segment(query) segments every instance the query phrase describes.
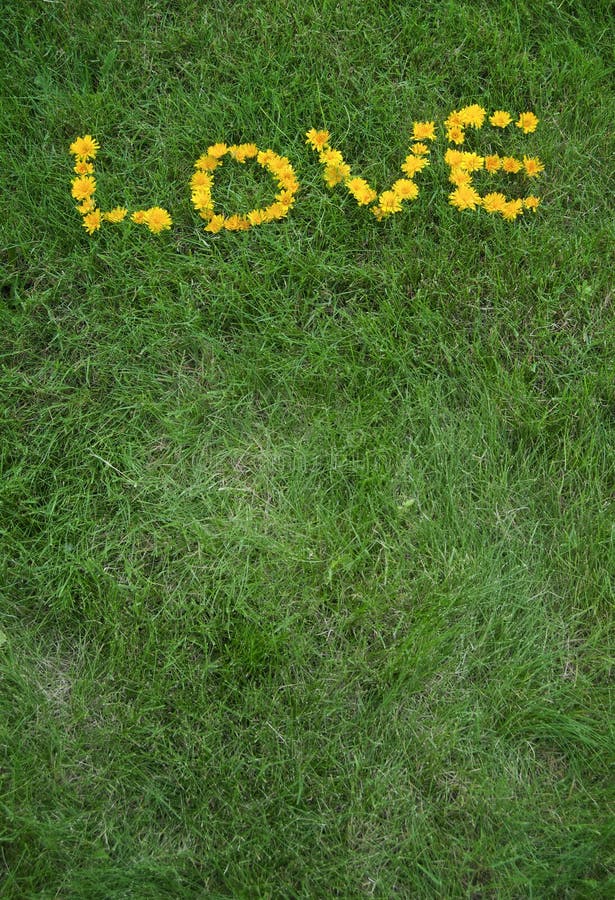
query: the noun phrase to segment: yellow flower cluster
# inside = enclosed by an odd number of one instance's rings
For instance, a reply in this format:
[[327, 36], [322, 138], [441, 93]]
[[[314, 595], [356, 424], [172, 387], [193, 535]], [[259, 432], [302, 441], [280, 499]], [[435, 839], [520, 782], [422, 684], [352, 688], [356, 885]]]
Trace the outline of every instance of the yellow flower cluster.
[[[74, 169], [77, 177], [72, 179], [71, 195], [77, 202], [77, 211], [83, 216], [83, 224], [90, 235], [99, 230], [103, 221], [115, 224], [122, 222], [126, 218], [127, 208], [117, 207], [107, 212], [103, 212], [97, 207], [94, 197], [96, 190], [96, 184], [93, 160], [100, 147], [99, 142], [87, 133], [84, 137], [79, 137], [69, 146], [70, 153], [76, 157]], [[146, 224], [151, 232], [158, 233], [171, 227], [172, 221], [167, 211], [160, 207], [154, 207], [136, 212], [130, 217], [134, 222]]]
[[94, 195], [96, 191], [96, 181], [94, 177], [94, 164], [89, 161], [94, 159], [99, 148], [98, 142], [91, 135], [87, 134], [82, 137], [78, 137], [70, 146], [70, 153], [75, 156], [74, 170], [76, 177], [72, 179], [72, 185], [71, 194], [77, 203], [77, 211], [83, 216], [83, 224], [90, 235], [100, 228], [102, 220], [102, 213], [96, 206]]
[[[513, 220], [527, 209], [536, 212], [541, 198], [531, 195], [525, 198], [508, 200], [503, 193], [493, 192], [481, 197], [472, 184], [472, 176], [475, 171], [484, 170], [490, 174], [500, 171], [511, 174], [524, 173], [529, 179], [538, 176], [545, 168], [538, 157], [525, 156], [520, 160], [512, 156], [488, 155], [484, 157], [476, 153], [449, 148], [444, 157], [451, 170], [449, 180], [456, 188], [449, 195], [449, 203], [460, 210], [482, 207], [489, 213], [497, 213], [507, 220]], [[451, 113], [445, 122], [449, 142], [459, 145], [465, 141], [465, 127], [481, 128], [487, 113], [478, 103]], [[532, 133], [536, 128], [538, 119], [531, 111], [520, 114], [516, 125], [526, 133]], [[497, 110], [488, 119], [493, 127], [506, 128], [513, 120], [507, 111]]]
[[131, 219], [135, 224], [145, 224], [152, 233], [157, 234], [165, 230], [170, 230], [172, 224], [172, 220], [167, 210], [159, 206], [151, 207], [146, 210], [140, 210], [136, 211], [131, 215]]
[[[482, 128], [486, 115], [485, 109], [478, 104], [474, 104], [451, 113], [445, 121], [448, 141], [459, 145], [463, 144], [465, 139], [465, 127]], [[521, 113], [515, 125], [527, 134], [535, 131], [539, 120], [532, 112]], [[508, 112], [501, 110], [497, 110], [489, 118], [490, 124], [495, 127], [505, 128], [512, 122], [512, 118]]]
[[[270, 149], [262, 151], [253, 143], [230, 145], [220, 142], [209, 146], [194, 164], [195, 171], [190, 181], [192, 203], [205, 223], [205, 230], [213, 234], [223, 230], [238, 231], [285, 218], [294, 204], [299, 185], [295, 172], [287, 157], [278, 155]], [[449, 180], [454, 188], [448, 196], [449, 204], [460, 210], [482, 208], [487, 212], [512, 221], [527, 210], [536, 212], [541, 198], [532, 195], [519, 199], [509, 199], [501, 192], [491, 192], [482, 197], [473, 184], [474, 172], [518, 174], [532, 180], [545, 170], [540, 158], [523, 155], [523, 159], [492, 153], [484, 156], [458, 148], [465, 143], [466, 128], [481, 129], [486, 120], [495, 128], [504, 129], [513, 124], [513, 117], [506, 110], [496, 110], [489, 116], [484, 108], [477, 103], [450, 113], [445, 122], [447, 137], [451, 144], [444, 157], [450, 169]], [[341, 183], [360, 206], [368, 207], [379, 221], [401, 211], [405, 202], [416, 200], [420, 191], [415, 181], [417, 174], [430, 165], [428, 142], [436, 141], [436, 127], [434, 121], [414, 122], [409, 150], [400, 169], [404, 175], [380, 194], [365, 179], [355, 175], [339, 150], [330, 145], [330, 131], [311, 128], [306, 134], [306, 141], [316, 153], [324, 168], [323, 177], [330, 189]], [[222, 163], [225, 155], [242, 165], [253, 159], [271, 174], [278, 188], [272, 203], [264, 208], [255, 208], [246, 213], [226, 216], [216, 212], [212, 195], [215, 171]], [[100, 147], [96, 139], [87, 134], [74, 140], [69, 149], [75, 160], [71, 192], [83, 221], [83, 225], [90, 235], [100, 229], [103, 222], [120, 223], [126, 220], [128, 210], [119, 206], [105, 213], [97, 207], [95, 197], [97, 186], [93, 162]], [[167, 210], [157, 205], [131, 213], [130, 221], [144, 225], [154, 234], [170, 229], [173, 223]], [[520, 114], [514, 125], [525, 134], [534, 133], [539, 120], [533, 112], [527, 111]]]
[[445, 121], [445, 126], [447, 130], [447, 137], [449, 141], [458, 145], [462, 144], [465, 139], [465, 127], [472, 127], [479, 130], [482, 127], [486, 113], [484, 109], [478, 104], [474, 104], [457, 111], [453, 111]]
[[330, 188], [342, 182], [360, 206], [367, 206], [377, 200], [377, 204], [370, 209], [378, 220], [401, 211], [403, 201], [415, 200], [418, 196], [419, 191], [413, 177], [429, 164], [428, 156], [429, 150], [424, 140], [435, 140], [435, 122], [414, 122], [413, 127], [412, 143], [410, 151], [401, 167], [406, 177], [396, 180], [390, 189], [378, 194], [365, 179], [352, 175], [351, 168], [345, 161], [341, 152], [331, 147], [329, 141], [330, 135], [328, 131], [319, 131], [313, 128], [306, 132], [306, 141], [319, 155], [319, 160], [324, 166], [323, 178]]
[[[270, 149], [261, 152], [255, 144], [250, 143], [228, 146], [224, 143], [218, 143], [208, 147], [208, 151], [195, 162], [195, 172], [191, 179], [192, 203], [199, 214], [207, 223], [205, 230], [214, 234], [224, 229], [231, 231], [246, 230], [253, 226], [275, 221], [286, 217], [294, 202], [294, 196], [300, 186], [288, 159], [275, 153]], [[213, 173], [227, 154], [242, 165], [249, 159], [255, 158], [259, 165], [271, 173], [277, 182], [279, 189], [272, 204], [265, 208], [254, 209], [245, 214], [235, 214], [227, 217], [214, 211], [214, 202], [212, 198]]]

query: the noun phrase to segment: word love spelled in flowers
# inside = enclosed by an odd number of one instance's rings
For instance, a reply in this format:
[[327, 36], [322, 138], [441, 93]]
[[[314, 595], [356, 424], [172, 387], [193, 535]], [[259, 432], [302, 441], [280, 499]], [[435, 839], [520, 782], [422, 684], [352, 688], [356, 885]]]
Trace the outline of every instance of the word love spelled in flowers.
[[[252, 227], [284, 219], [291, 209], [300, 186], [290, 161], [272, 150], [261, 150], [253, 143], [230, 145], [220, 142], [209, 146], [194, 164], [195, 171], [190, 182], [192, 203], [210, 233], [247, 230]], [[523, 197], [510, 198], [498, 191], [479, 194], [473, 182], [474, 174], [482, 170], [492, 176], [498, 174], [519, 175], [532, 180], [545, 170], [538, 157], [500, 155], [496, 152], [485, 155], [458, 149], [466, 141], [466, 129], [481, 130], [487, 116], [485, 109], [476, 103], [451, 113], [444, 123], [449, 146], [443, 157], [450, 170], [449, 179], [454, 188], [448, 196], [449, 203], [458, 210], [484, 210], [511, 222], [526, 211], [536, 212], [541, 199], [531, 194]], [[400, 168], [404, 175], [379, 194], [364, 178], [353, 175], [340, 150], [331, 145], [329, 131], [311, 128], [306, 134], [306, 142], [318, 155], [326, 185], [332, 189], [341, 183], [360, 206], [365, 206], [380, 221], [402, 211], [403, 204], [417, 199], [420, 192], [414, 178], [431, 163], [428, 143], [436, 140], [436, 123], [431, 122], [413, 122], [409, 152]], [[118, 224], [128, 219], [156, 234], [172, 228], [173, 221], [168, 211], [159, 205], [137, 210], [129, 216], [127, 208], [119, 206], [104, 213], [96, 204], [95, 195], [97, 186], [93, 161], [101, 147], [96, 139], [87, 134], [76, 139], [69, 147], [75, 161], [71, 192], [88, 234], [93, 235], [105, 223]], [[242, 165], [252, 158], [272, 176], [277, 185], [277, 192], [269, 206], [227, 216], [217, 211], [213, 197], [214, 173], [226, 156]], [[514, 125], [524, 134], [534, 133], [539, 119], [530, 111], [520, 114]], [[497, 110], [487, 119], [494, 129], [505, 130], [513, 123], [513, 117], [505, 110]]]

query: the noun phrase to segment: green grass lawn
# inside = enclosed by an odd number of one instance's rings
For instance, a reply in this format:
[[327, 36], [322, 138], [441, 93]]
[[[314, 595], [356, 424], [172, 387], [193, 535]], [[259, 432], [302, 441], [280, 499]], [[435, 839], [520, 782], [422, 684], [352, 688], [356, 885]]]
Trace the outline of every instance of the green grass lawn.
[[[614, 437], [613, 166], [612, 20], [604, 0], [454, 0], [418, 3], [377, 0], [215, 0], [172, 3], [159, 0], [9, 0], [2, 13], [0, 360], [0, 895], [4, 898], [606, 898], [614, 895], [609, 769], [613, 748], [608, 686], [612, 654]], [[452, 110], [471, 103], [540, 117], [536, 133], [505, 132], [503, 149], [541, 157], [546, 170], [533, 187], [542, 207], [514, 221], [449, 206], [443, 121]], [[207, 234], [189, 201], [194, 160], [215, 141], [251, 141], [289, 157], [302, 187], [288, 219], [240, 233]], [[413, 120], [435, 120], [439, 131], [415, 204], [380, 224], [340, 187], [329, 191], [304, 131], [326, 127], [354, 170], [382, 190], [398, 178]], [[70, 195], [70, 142], [87, 131], [101, 141], [96, 170], [102, 207], [164, 205], [174, 218], [173, 229], [158, 236], [128, 222], [87, 236]], [[271, 195], [269, 175], [228, 162], [216, 175], [216, 199], [230, 213]], [[489, 153], [492, 128], [469, 134], [466, 148]]]

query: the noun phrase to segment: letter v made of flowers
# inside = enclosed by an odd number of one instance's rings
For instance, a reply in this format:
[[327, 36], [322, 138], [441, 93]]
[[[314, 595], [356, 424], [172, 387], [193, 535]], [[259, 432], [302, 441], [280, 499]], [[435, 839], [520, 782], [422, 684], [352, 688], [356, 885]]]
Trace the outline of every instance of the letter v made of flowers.
[[419, 190], [414, 180], [415, 175], [429, 165], [429, 147], [423, 142], [435, 140], [435, 122], [414, 122], [410, 151], [401, 167], [405, 177], [396, 180], [391, 188], [378, 194], [365, 179], [353, 175], [350, 167], [345, 161], [341, 152], [330, 145], [329, 141], [330, 135], [328, 131], [318, 131], [313, 128], [306, 132], [306, 141], [319, 155], [319, 160], [324, 167], [323, 178], [331, 189], [342, 182], [360, 206], [368, 206], [376, 201], [371, 211], [379, 221], [402, 210], [402, 202], [414, 200], [418, 197]]

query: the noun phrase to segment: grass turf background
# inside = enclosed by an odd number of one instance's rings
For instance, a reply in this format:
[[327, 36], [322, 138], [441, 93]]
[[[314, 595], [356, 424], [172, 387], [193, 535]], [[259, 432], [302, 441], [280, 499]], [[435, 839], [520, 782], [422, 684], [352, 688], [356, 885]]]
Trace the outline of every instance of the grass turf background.
[[[609, 210], [613, 36], [606, 3], [146, 2], [9, 2], [3, 7], [2, 191], [0, 503], [0, 883], [5, 897], [597, 897], [611, 894], [608, 809], [610, 610], [612, 591], [613, 308], [609, 282], [613, 230]], [[451, 110], [472, 102], [517, 113], [531, 108], [542, 120], [535, 135], [510, 134], [501, 146], [541, 157], [547, 170], [535, 185], [544, 207], [514, 223], [449, 207], [442, 121]], [[289, 156], [303, 186], [288, 222], [211, 238], [190, 208], [188, 182], [195, 157], [215, 140], [251, 140]], [[412, 120], [437, 119], [440, 135], [414, 205], [382, 225], [339, 189], [329, 192], [303, 135], [308, 126], [327, 127], [353, 167], [382, 189], [397, 177]], [[70, 199], [70, 141], [88, 131], [101, 141], [97, 170], [102, 205], [167, 206], [177, 224], [160, 238], [127, 224], [87, 237]], [[249, 208], [256, 181], [228, 163], [216, 176], [216, 193], [229, 209]], [[466, 143], [483, 150], [494, 137], [486, 127]]]

